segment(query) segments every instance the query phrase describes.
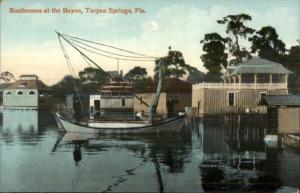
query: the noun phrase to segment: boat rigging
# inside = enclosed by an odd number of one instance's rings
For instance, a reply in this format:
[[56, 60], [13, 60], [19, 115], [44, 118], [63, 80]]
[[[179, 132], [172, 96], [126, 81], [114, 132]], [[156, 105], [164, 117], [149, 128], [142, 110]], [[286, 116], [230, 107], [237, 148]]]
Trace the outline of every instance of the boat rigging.
[[[73, 122], [68, 120], [57, 112], [56, 115], [56, 119], [58, 127], [70, 132], [100, 133], [139, 133], [148, 133], [171, 132], [179, 132], [184, 122], [185, 116], [180, 116], [174, 119], [170, 119], [164, 120], [159, 123], [153, 123], [153, 119], [157, 109], [162, 85], [162, 71], [165, 63], [168, 58], [166, 57], [154, 57], [123, 49], [108, 45], [63, 34], [56, 31], [62, 51], [66, 60], [70, 73], [75, 76], [75, 72], [70, 61], [70, 59], [61, 41], [64, 40], [69, 44], [82, 56], [84, 60], [91, 68], [92, 64], [105, 73], [111, 78], [114, 78], [111, 74], [102, 69], [97, 63], [86, 54], [83, 50], [105, 57], [116, 60], [119, 69], [119, 60], [134, 61], [154, 61], [159, 68], [158, 74], [159, 74], [156, 92], [152, 99], [151, 106], [144, 102], [141, 98], [136, 95], [133, 95], [149, 108], [149, 116], [148, 121], [138, 123], [136, 122], [116, 122], [110, 121], [102, 122], [95, 126], [88, 122], [83, 123], [81, 122]], [[89, 43], [98, 45], [115, 50], [126, 53], [127, 55], [110, 51], [107, 51], [88, 44]], [[79, 92], [73, 79], [74, 86], [82, 110], [82, 103], [80, 99]]]
[[[111, 78], [112, 78], [111, 74], [102, 69], [95, 61], [85, 54], [82, 50], [83, 50], [108, 58], [117, 60], [117, 67], [119, 72], [119, 60], [134, 61], [157, 61], [160, 57], [155, 57], [131, 51], [101, 43], [88, 40], [81, 38], [60, 33], [56, 30], [61, 47], [69, 68], [71, 75], [75, 76], [74, 69], [71, 64], [70, 59], [62, 43], [62, 39], [72, 46], [82, 57], [87, 64], [92, 67], [91, 63], [103, 72], [107, 74]], [[89, 45], [88, 43], [96, 45], [99, 45], [103, 47], [110, 48], [114, 50], [127, 53], [129, 55], [121, 54], [117, 53], [100, 49], [94, 46]], [[157, 91], [156, 98], [158, 98], [152, 101], [157, 101], [157, 104], [153, 103], [149, 113], [150, 115], [150, 119], [154, 118], [151, 116], [155, 113], [159, 98]], [[143, 101], [141, 97], [134, 95], [140, 102], [150, 108], [150, 105]], [[73, 82], [79, 101], [82, 109], [82, 103], [80, 100], [79, 93], [74, 81]]]

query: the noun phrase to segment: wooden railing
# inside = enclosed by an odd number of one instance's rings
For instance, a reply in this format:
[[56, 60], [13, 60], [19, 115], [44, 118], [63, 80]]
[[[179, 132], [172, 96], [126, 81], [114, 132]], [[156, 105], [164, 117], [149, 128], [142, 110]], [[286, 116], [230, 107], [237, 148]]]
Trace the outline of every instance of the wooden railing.
[[207, 83], [203, 82], [203, 83], [194, 84], [193, 87], [193, 89], [209, 88], [214, 89], [270, 89], [268, 90], [277, 89], [287, 89], [287, 84], [285, 83], [245, 83]]

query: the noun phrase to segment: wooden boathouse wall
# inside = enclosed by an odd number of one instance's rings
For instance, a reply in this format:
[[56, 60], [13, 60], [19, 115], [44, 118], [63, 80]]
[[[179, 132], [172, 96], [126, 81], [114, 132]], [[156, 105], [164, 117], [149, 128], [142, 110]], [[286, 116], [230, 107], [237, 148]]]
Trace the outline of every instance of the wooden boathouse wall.
[[[144, 104], [139, 100], [136, 98], [134, 98], [134, 111], [145, 111], [143, 112], [148, 113], [150, 109], [150, 104], [151, 106], [152, 99], [155, 93], [136, 93], [137, 96], [141, 99], [147, 104], [149, 105], [149, 107]], [[166, 112], [166, 93], [161, 93], [160, 96], [157, 108], [158, 113], [159, 112]]]
[[228, 66], [222, 76], [222, 82], [216, 83], [201, 83], [193, 85], [193, 93], [192, 106], [197, 108], [197, 114], [200, 115], [207, 114], [230, 113], [249, 113], [247, 112], [264, 113], [268, 112], [266, 106], [260, 105], [261, 100], [264, 95], [288, 95], [288, 76], [291, 72], [285, 68], [282, 64], [259, 58], [260, 57], [253, 57], [234, 66]]
[[[211, 114], [226, 113], [236, 113], [255, 112], [266, 113], [267, 111], [266, 106], [261, 106], [259, 105], [261, 98], [261, 94], [270, 95], [288, 95], [288, 89], [238, 89], [233, 87], [223, 88], [222, 87], [218, 88], [211, 88], [203, 86], [196, 85], [193, 89], [192, 98], [192, 106], [197, 109], [197, 115]], [[234, 105], [229, 105], [229, 93], [234, 93]]]
[[296, 134], [300, 134], [300, 107], [279, 107], [278, 110], [278, 132], [281, 133]]
[[[184, 112], [186, 107], [191, 107], [192, 103], [192, 83], [188, 82], [175, 78], [165, 78], [162, 82], [162, 87], [157, 109], [157, 112], [161, 113], [176, 114], [179, 112]], [[134, 111], [144, 111], [145, 113], [149, 112], [150, 107], [153, 97], [156, 92], [157, 83], [152, 82], [154, 83], [147, 85], [143, 88], [137, 89], [135, 95], [142, 100], [140, 100], [135, 97], [134, 100]], [[145, 105], [142, 101], [146, 102], [149, 106]]]
[[[173, 112], [183, 112], [185, 111], [185, 107], [187, 107], [191, 106], [192, 96], [191, 97], [191, 92], [167, 92], [169, 93], [164, 92], [160, 94], [160, 96], [157, 111], [160, 113], [167, 113], [168, 111], [168, 104], [167, 104], [170, 99], [174, 101], [174, 107]], [[143, 111], [146, 113], [149, 111], [150, 107], [148, 107], [139, 100], [136, 98], [134, 98], [134, 111]], [[136, 95], [149, 105], [151, 105], [152, 99], [155, 93], [136, 93]]]

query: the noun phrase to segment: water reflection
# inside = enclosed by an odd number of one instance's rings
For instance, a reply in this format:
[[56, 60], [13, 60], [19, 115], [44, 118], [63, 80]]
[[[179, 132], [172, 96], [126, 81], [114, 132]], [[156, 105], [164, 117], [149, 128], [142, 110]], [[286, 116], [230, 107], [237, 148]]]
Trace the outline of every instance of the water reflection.
[[50, 113], [46, 112], [41, 112], [34, 110], [12, 110], [4, 109], [2, 112], [2, 126], [0, 131], [1, 137], [5, 143], [13, 143], [15, 140], [23, 144], [30, 145], [37, 145], [40, 140], [41, 135], [46, 127], [50, 125], [54, 125], [52, 117]]
[[65, 133], [58, 133], [51, 113], [33, 111], [9, 112], [3, 112], [0, 133], [1, 152], [0, 173], [0, 191], [44, 191], [52, 192], [56, 191], [63, 192], [71, 191], [80, 192], [84, 191], [103, 192], [201, 192], [222, 191], [279, 192], [293, 192], [299, 187], [299, 152], [278, 147], [269, 149], [263, 142], [265, 132], [269, 129], [268, 118], [262, 116], [252, 117], [233, 115], [214, 117], [206, 117], [202, 119], [189, 118], [182, 132], [178, 135], [153, 135], [135, 136], [121, 135], [117, 136]]
[[[206, 117], [203, 121], [204, 129], [203, 136], [203, 149], [204, 155], [203, 160], [199, 167], [202, 178], [202, 185], [204, 190], [209, 191], [221, 190], [224, 191], [232, 190], [241, 191], [261, 191], [276, 192], [282, 185], [298, 187], [299, 172], [291, 172], [295, 170], [299, 171], [299, 154], [297, 156], [298, 160], [294, 160], [292, 167], [284, 164], [280, 161], [287, 150], [279, 148], [269, 148], [264, 144], [263, 139], [266, 131], [274, 130], [273, 125], [270, 125], [271, 120], [266, 119], [266, 115], [256, 115], [249, 117], [249, 115], [227, 115], [219, 117]], [[289, 174], [293, 173], [293, 177], [298, 180], [286, 181], [279, 172], [281, 167], [285, 168]]]
[[191, 138], [185, 137], [185, 138], [179, 135], [162, 135], [158, 136], [154, 135], [129, 136], [125, 135], [117, 136], [104, 136], [92, 134], [66, 133], [61, 133], [58, 137], [57, 141], [54, 146], [52, 152], [60, 151], [60, 149], [70, 148], [73, 149], [73, 156], [75, 164], [81, 160], [81, 155], [83, 151], [90, 153], [96, 152], [107, 151], [113, 148], [124, 148], [129, 151], [135, 153], [137, 156], [146, 160], [156, 160], [163, 165], [167, 166], [167, 171], [171, 173], [182, 172], [184, 167], [184, 163], [189, 161], [186, 159], [191, 156]]
[[[123, 183], [134, 177], [139, 175], [138, 170], [144, 169], [143, 173], [151, 171], [154, 175], [154, 178], [145, 180], [143, 184], [149, 180], [150, 184], [156, 183], [156, 189], [152, 190], [153, 191], [164, 192], [170, 188], [170, 184], [169, 180], [174, 177], [173, 173], [178, 173], [185, 174], [185, 164], [191, 162], [191, 154], [192, 150], [191, 145], [191, 137], [183, 137], [179, 135], [162, 135], [158, 136], [154, 135], [130, 136], [125, 135], [117, 136], [105, 136], [89, 134], [64, 133], [59, 135], [55, 144], [52, 149], [52, 153], [63, 152], [67, 149], [71, 149], [73, 153], [73, 163], [80, 169], [85, 161], [84, 156], [91, 155], [108, 154], [115, 151], [121, 152], [126, 151], [126, 153], [140, 160], [141, 162], [133, 167], [124, 170], [122, 175], [113, 175], [117, 180], [107, 186], [104, 190], [109, 191], [115, 190], [117, 188]], [[77, 181], [78, 175], [73, 180]], [[125, 157], [124, 160], [129, 159]], [[124, 163], [121, 159], [120, 162]]]

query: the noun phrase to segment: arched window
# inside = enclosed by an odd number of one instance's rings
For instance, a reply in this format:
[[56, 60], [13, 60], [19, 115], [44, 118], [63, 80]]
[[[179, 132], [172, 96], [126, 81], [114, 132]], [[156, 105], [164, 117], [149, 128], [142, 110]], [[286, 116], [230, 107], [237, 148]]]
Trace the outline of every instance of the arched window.
[[23, 92], [21, 91], [17, 91], [17, 95], [23, 95]]
[[29, 94], [30, 95], [35, 95], [35, 92], [34, 91], [30, 91]]
[[12, 95], [12, 92], [11, 91], [7, 91], [6, 94], [7, 95]]

